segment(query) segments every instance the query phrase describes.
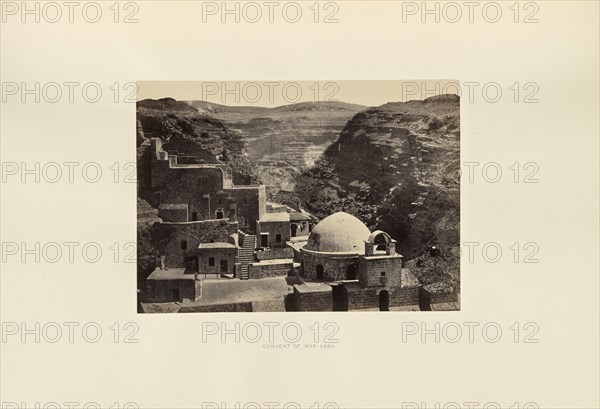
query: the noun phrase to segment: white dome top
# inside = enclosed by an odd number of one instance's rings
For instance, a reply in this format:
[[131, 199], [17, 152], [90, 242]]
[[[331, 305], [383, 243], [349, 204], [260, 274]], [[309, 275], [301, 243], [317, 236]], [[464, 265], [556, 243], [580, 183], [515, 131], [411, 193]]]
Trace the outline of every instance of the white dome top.
[[365, 241], [368, 240], [371, 233], [365, 224], [355, 217], [345, 212], [338, 212], [327, 217], [317, 224], [310, 234], [308, 241], [304, 248], [311, 251], [335, 253], [349, 253], [364, 254]]

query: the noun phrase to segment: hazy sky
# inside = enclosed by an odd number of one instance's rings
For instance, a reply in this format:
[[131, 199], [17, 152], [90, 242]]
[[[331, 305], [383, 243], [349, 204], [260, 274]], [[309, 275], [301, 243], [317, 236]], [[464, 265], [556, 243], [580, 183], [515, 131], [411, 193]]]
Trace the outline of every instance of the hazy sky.
[[460, 82], [456, 80], [421, 80], [335, 81], [322, 80], [308, 81], [296, 81], [259, 80], [255, 81], [212, 81], [198, 82], [184, 81], [138, 81], [138, 100], [171, 97], [178, 100], [202, 100], [230, 106], [256, 106], [271, 107], [310, 101], [330, 101], [335, 100], [369, 106], [376, 106], [391, 102], [419, 100], [435, 95], [444, 94], [460, 94]]

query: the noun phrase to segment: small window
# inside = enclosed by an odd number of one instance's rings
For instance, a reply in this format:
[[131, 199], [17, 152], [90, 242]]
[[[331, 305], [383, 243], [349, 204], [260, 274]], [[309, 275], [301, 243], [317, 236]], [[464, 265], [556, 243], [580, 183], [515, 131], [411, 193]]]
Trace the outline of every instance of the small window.
[[386, 275], [386, 273], [385, 272], [381, 272], [381, 277], [385, 277]]
[[209, 257], [208, 262], [209, 266], [211, 266], [211, 267], [215, 265], [215, 261], [214, 257]]
[[187, 250], [187, 240], [181, 240], [181, 250]]
[[192, 221], [197, 221], [198, 219], [198, 217], [197, 212], [192, 212]]
[[282, 238], [281, 235], [282, 234], [276, 234], [276, 243], [281, 243]]

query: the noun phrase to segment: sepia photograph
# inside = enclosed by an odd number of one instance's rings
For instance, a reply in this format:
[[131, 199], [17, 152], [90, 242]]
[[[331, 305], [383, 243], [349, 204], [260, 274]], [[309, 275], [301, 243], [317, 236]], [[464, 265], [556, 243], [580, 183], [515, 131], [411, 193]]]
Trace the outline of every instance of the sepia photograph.
[[[305, 101], [270, 107], [254, 105], [228, 105], [200, 100], [178, 100], [167, 95], [162, 98], [139, 100], [136, 105], [138, 274], [138, 313], [308, 311], [422, 311], [459, 310], [460, 286], [460, 100], [457, 94], [442, 94], [403, 101], [387, 101], [377, 107], [339, 100]], [[223, 85], [223, 89], [235, 90], [240, 84]], [[324, 85], [335, 91], [338, 84], [330, 82]], [[207, 84], [196, 87], [206, 94]], [[399, 89], [411, 89], [406, 81]]]

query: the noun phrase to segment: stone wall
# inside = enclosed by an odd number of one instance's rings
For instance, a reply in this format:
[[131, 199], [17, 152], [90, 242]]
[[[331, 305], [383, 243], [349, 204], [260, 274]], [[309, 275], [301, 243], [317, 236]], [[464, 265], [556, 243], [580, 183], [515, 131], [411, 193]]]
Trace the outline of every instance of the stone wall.
[[402, 256], [398, 255], [392, 255], [390, 256], [376, 256], [368, 257], [362, 256], [359, 258], [358, 269], [359, 282], [364, 286], [380, 286], [399, 287], [401, 284]]
[[293, 262], [289, 261], [283, 261], [276, 263], [253, 263], [249, 265], [249, 279], [257, 279], [269, 277], [286, 276], [293, 271]]
[[296, 311], [302, 311], [306, 312], [311, 311], [333, 311], [333, 300], [331, 287], [327, 290], [319, 291], [303, 292], [298, 290], [298, 286], [294, 286], [294, 306]]
[[350, 279], [355, 279], [358, 277], [349, 277], [352, 275], [351, 270], [356, 269], [358, 257], [357, 255], [350, 255], [346, 256], [340, 255], [330, 255], [301, 251], [302, 272], [302, 276], [313, 279], [317, 279], [317, 269], [320, 264], [323, 268], [323, 281], [334, 281]]
[[[158, 255], [166, 255], [165, 263], [167, 268], [186, 267], [189, 260], [197, 257], [198, 253], [198, 246], [200, 243], [219, 242], [227, 242], [230, 235], [237, 232], [237, 223], [231, 223], [227, 220], [213, 220], [206, 221], [183, 223], [155, 223], [151, 229], [152, 241], [155, 245]], [[181, 246], [183, 241], [185, 241], [185, 246]]]
[[344, 286], [346, 293], [348, 309], [349, 311], [353, 310], [368, 309], [379, 309], [379, 289], [372, 287], [366, 288], [352, 287]]
[[171, 205], [167, 204], [162, 204], [158, 210], [158, 217], [162, 219], [162, 221], [167, 222], [189, 222], [188, 208], [187, 204], [183, 204], [176, 206]]
[[359, 284], [355, 283], [345, 283], [344, 286], [348, 303], [348, 310], [356, 310], [371, 309], [378, 310], [380, 306], [379, 301], [379, 296], [381, 291], [388, 291], [389, 297], [389, 308], [410, 305], [419, 305], [419, 292], [420, 286], [408, 287], [363, 287]]
[[415, 286], [413, 287], [407, 287], [395, 288], [390, 291], [390, 307], [410, 305], [419, 305], [419, 294], [420, 286]]
[[[235, 265], [237, 261], [238, 249], [230, 247], [224, 247], [222, 248], [207, 248], [198, 250], [198, 267], [201, 274], [205, 273], [212, 274], [234, 274], [235, 270]], [[221, 261], [225, 261], [227, 263], [227, 267], [224, 272], [221, 268]], [[211, 257], [213, 260], [212, 267], [210, 261]]]
[[458, 303], [458, 293], [453, 291], [449, 288], [442, 289], [436, 288], [434, 284], [433, 286], [427, 286], [420, 288], [420, 295], [419, 293], [421, 309], [429, 311], [432, 304], [451, 303]]
[[[168, 302], [181, 301], [185, 299], [195, 300], [201, 293], [201, 285], [199, 280], [190, 279], [184, 280], [181, 279], [177, 280], [146, 280], [146, 302]], [[179, 292], [179, 299], [175, 299], [175, 292]]]
[[252, 302], [241, 302], [237, 303], [216, 304], [208, 305], [194, 305], [188, 306], [184, 305], [179, 309], [178, 313], [188, 313], [211, 312], [252, 312]]
[[266, 190], [265, 186], [236, 186], [225, 189], [217, 195], [217, 200], [223, 203], [226, 216], [233, 220], [237, 220], [241, 229], [252, 234], [256, 231], [256, 223], [265, 212], [266, 198]]

